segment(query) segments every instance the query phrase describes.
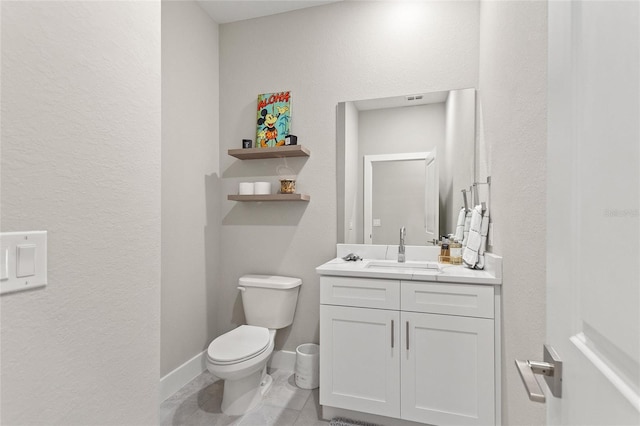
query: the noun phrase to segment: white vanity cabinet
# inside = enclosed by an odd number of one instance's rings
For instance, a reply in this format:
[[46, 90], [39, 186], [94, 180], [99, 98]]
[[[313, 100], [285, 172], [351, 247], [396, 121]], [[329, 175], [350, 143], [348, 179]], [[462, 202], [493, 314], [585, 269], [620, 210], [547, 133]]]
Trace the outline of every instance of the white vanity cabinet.
[[400, 350], [399, 346], [400, 300], [400, 281], [362, 278], [330, 277], [321, 277], [320, 336], [320, 382], [321, 404], [396, 418], [400, 416]]
[[476, 285], [333, 276], [321, 276], [320, 337], [320, 405], [434, 425], [495, 425], [495, 360], [494, 287], [490, 285]]
[[400, 316], [398, 311], [323, 305], [321, 309], [321, 355], [320, 382], [321, 404], [338, 407], [396, 418], [400, 417], [400, 371], [399, 342], [396, 338], [395, 347], [391, 347], [391, 335], [398, 335]]

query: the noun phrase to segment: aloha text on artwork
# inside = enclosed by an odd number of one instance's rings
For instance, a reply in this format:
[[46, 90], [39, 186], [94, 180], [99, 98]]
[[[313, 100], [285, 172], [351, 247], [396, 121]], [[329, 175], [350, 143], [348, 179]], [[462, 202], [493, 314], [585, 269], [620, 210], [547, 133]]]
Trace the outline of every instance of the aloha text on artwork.
[[259, 111], [269, 105], [279, 102], [288, 102], [290, 98], [290, 93], [288, 90], [287, 92], [273, 93], [269, 98], [261, 100], [258, 104], [257, 110]]

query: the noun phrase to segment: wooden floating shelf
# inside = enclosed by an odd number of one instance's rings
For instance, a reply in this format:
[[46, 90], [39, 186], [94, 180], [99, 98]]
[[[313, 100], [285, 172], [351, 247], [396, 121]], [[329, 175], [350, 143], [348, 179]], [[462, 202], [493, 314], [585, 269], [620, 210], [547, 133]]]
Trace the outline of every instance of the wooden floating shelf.
[[230, 149], [229, 149], [227, 154], [241, 160], [250, 159], [278, 158], [287, 157], [306, 157], [310, 156], [310, 151], [301, 145], [290, 145], [286, 146], [263, 148]]
[[228, 195], [228, 200], [237, 201], [303, 201], [310, 201], [310, 196], [307, 194], [300, 194], [296, 193], [294, 194], [277, 194], [255, 195]]

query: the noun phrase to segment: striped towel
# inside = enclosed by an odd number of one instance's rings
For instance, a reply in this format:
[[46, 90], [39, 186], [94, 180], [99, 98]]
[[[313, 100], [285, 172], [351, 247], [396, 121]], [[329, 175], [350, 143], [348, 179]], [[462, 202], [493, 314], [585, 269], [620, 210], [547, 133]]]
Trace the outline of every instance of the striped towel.
[[480, 249], [478, 253], [478, 262], [475, 269], [484, 269], [485, 263], [485, 258], [484, 253], [486, 252], [487, 240], [489, 224], [489, 211], [485, 210], [482, 220], [480, 233], [481, 237], [481, 244]]
[[465, 248], [468, 242], [470, 226], [471, 224], [472, 214], [473, 208], [466, 213], [464, 224], [463, 233], [463, 239], [462, 244]]
[[467, 243], [463, 252], [463, 264], [467, 267], [474, 269], [484, 269], [484, 254], [486, 250], [486, 240], [488, 232], [489, 220], [489, 213], [487, 209], [483, 214], [480, 204], [472, 209], [472, 214]]

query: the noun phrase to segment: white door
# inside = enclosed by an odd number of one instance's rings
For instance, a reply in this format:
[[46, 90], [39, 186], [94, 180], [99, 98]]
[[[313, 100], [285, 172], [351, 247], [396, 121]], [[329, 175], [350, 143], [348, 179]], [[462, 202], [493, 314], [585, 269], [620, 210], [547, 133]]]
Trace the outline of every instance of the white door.
[[556, 398], [546, 391], [548, 425], [608, 425], [640, 425], [640, 249], [639, 205], [640, 185], [640, 4], [636, 1], [613, 2], [601, 1], [550, 1], [549, 6], [549, 83], [547, 191], [547, 340], [563, 361], [562, 398]]
[[492, 319], [407, 312], [401, 312], [402, 335], [401, 394], [402, 395], [401, 412], [402, 419], [436, 425], [488, 425], [495, 424], [494, 374], [494, 323]]
[[320, 348], [320, 404], [392, 417], [400, 417], [400, 404], [399, 311], [326, 305], [320, 305], [320, 340], [322, 344]]

